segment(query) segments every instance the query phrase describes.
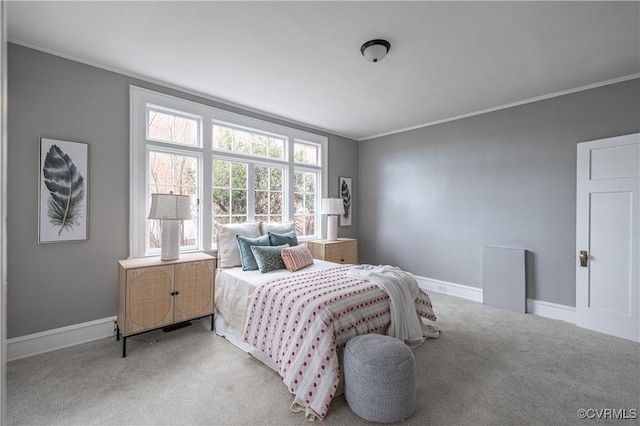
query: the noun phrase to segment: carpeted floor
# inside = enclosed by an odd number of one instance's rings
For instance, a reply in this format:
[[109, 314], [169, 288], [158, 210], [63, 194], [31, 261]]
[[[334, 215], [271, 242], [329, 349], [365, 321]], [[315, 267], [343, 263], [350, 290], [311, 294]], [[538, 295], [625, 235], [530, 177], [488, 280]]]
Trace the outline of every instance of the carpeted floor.
[[[402, 424], [464, 425], [597, 424], [608, 415], [627, 418], [622, 424], [640, 424], [640, 344], [589, 331], [564, 322], [510, 312], [441, 294], [431, 294], [442, 333], [439, 339], [428, 340], [415, 350], [418, 379], [416, 411]], [[206, 319], [167, 334], [160, 331], [141, 335], [128, 340], [128, 358], [121, 358], [121, 341], [106, 339], [7, 363], [7, 424], [62, 424], [66, 425], [115, 424], [192, 425], [305, 424], [302, 414], [289, 411], [292, 398], [275, 372], [209, 331], [210, 321]], [[367, 423], [351, 412], [344, 397], [334, 399], [324, 424], [363, 424]], [[582, 419], [577, 414], [584, 408], [592, 418]]]

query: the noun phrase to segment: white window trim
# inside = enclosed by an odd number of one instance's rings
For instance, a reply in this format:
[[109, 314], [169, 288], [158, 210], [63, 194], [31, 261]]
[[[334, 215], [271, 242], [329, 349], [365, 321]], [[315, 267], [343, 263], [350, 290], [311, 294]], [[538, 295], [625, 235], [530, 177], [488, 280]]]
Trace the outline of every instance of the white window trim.
[[[214, 156], [249, 160], [255, 163], [281, 164], [285, 166], [287, 176], [292, 177], [294, 170], [312, 169], [320, 172], [321, 178], [318, 184], [316, 221], [318, 225], [316, 238], [320, 238], [324, 232], [319, 206], [321, 198], [326, 198], [328, 191], [328, 138], [323, 136], [183, 99], [131, 85], [130, 90], [130, 172], [129, 257], [146, 256], [146, 226], [136, 227], [136, 223], [145, 223], [148, 209], [146, 198], [135, 195], [146, 193], [147, 153], [147, 135], [146, 122], [147, 104], [167, 110], [174, 109], [202, 119], [199, 132], [201, 146], [196, 146], [159, 141], [153, 141], [153, 145], [201, 154], [199, 189], [200, 199], [199, 250], [208, 251], [213, 249], [211, 241], [212, 229], [211, 219], [212, 213], [211, 203], [206, 200], [211, 192], [212, 181], [211, 166], [205, 166]], [[284, 160], [239, 155], [233, 152], [214, 151], [211, 146], [213, 122], [251, 129], [255, 129], [262, 133], [270, 133], [288, 138], [288, 142]], [[307, 142], [318, 144], [321, 163], [317, 166], [306, 164], [294, 163], [294, 141]], [[295, 209], [293, 201], [293, 185], [288, 185], [284, 200], [289, 209], [285, 214], [286, 219], [293, 220]]]

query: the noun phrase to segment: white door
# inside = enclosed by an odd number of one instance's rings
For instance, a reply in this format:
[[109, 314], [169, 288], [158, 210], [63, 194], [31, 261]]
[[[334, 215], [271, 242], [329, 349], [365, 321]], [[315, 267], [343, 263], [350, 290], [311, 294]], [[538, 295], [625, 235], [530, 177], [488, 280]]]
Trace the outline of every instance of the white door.
[[640, 134], [622, 136], [577, 144], [577, 215], [576, 278], [576, 322], [578, 326], [640, 342], [640, 317], [639, 313], [640, 297], [639, 285], [640, 233]]

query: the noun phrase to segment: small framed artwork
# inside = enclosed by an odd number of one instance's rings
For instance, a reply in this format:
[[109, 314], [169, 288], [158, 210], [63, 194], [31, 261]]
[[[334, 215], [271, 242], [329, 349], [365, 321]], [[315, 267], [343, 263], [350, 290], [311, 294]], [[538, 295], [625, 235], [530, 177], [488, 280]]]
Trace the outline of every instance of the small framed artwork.
[[40, 143], [39, 212], [38, 243], [46, 243], [87, 240], [88, 165], [88, 144], [83, 143], [41, 138]]
[[351, 226], [352, 222], [352, 179], [347, 177], [339, 177], [339, 190], [340, 198], [342, 198], [344, 210], [344, 214], [340, 215], [339, 224], [341, 226]]

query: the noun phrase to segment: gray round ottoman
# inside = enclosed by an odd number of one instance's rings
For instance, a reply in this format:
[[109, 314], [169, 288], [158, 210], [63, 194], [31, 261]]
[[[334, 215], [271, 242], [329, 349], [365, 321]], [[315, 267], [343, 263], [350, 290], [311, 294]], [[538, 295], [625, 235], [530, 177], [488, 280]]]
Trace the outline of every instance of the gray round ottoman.
[[344, 355], [344, 380], [345, 396], [348, 404], [354, 413], [366, 420], [376, 422], [394, 422], [408, 418], [412, 413], [415, 407], [415, 392], [416, 384], [415, 361], [412, 351], [408, 346], [399, 340], [389, 336], [374, 334], [358, 335], [349, 340], [346, 345]]

